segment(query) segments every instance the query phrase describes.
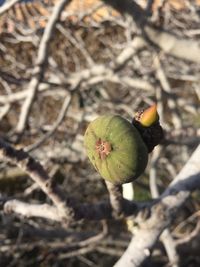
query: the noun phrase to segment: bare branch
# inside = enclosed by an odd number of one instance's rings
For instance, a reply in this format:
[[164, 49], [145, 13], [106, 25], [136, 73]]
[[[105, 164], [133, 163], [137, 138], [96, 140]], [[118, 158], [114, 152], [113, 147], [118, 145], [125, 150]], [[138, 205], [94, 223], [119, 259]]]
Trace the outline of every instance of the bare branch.
[[[158, 30], [154, 28], [149, 26], [145, 26], [145, 31], [150, 41], [157, 46], [166, 53], [173, 56], [186, 60], [187, 60], [198, 63], [200, 62], [200, 46], [199, 42], [193, 40], [180, 38], [174, 35], [161, 30]], [[187, 48], [190, 47], [190, 49]]]
[[106, 181], [106, 185], [109, 193], [110, 203], [113, 210], [113, 216], [117, 218], [118, 217], [121, 215], [122, 215], [123, 209], [123, 201], [122, 190], [122, 186], [120, 185], [114, 185], [113, 183]]
[[[28, 173], [33, 180], [43, 191], [52, 201], [58, 210], [56, 213], [60, 215], [55, 219], [53, 213], [54, 207], [49, 206], [49, 218], [58, 221], [63, 221], [69, 223], [75, 220], [80, 220], [84, 219], [91, 220], [97, 220], [108, 219], [112, 218], [112, 208], [109, 202], [104, 202], [96, 204], [83, 204], [78, 206], [74, 206], [73, 202], [69, 199], [66, 198], [64, 193], [54, 185], [52, 184], [50, 179], [48, 175], [40, 163], [35, 160], [22, 150], [17, 150], [13, 148], [8, 144], [0, 140], [0, 158], [1, 158], [15, 164], [25, 172]], [[42, 214], [42, 210], [48, 206], [37, 205], [38, 212], [35, 205], [33, 209], [31, 205], [17, 201], [8, 203], [9, 211], [20, 213], [20, 210], [23, 215], [36, 217], [39, 216], [46, 218], [46, 214]], [[124, 216], [137, 215], [140, 211], [142, 212], [145, 207], [149, 208], [149, 204], [132, 202], [124, 199], [123, 202], [123, 212]]]
[[56, 23], [60, 16], [62, 11], [66, 4], [70, 2], [70, 0], [60, 0], [55, 6], [51, 16], [48, 22], [41, 40], [40, 45], [39, 43], [38, 53], [35, 66], [32, 72], [32, 76], [33, 76], [28, 86], [28, 90], [29, 92], [27, 96], [21, 109], [19, 120], [17, 125], [16, 130], [18, 133], [22, 133], [24, 130], [26, 126], [28, 119], [29, 114], [31, 110], [32, 105], [38, 89], [38, 87], [43, 77], [45, 69], [45, 64], [47, 59], [48, 51], [49, 46], [51, 37], [55, 27]]
[[62, 122], [65, 117], [65, 116], [70, 105], [72, 100], [72, 95], [67, 95], [65, 99], [64, 100], [63, 104], [61, 108], [61, 110], [51, 130], [36, 143], [27, 147], [26, 148], [25, 150], [30, 152], [31, 151], [37, 148], [43, 144], [48, 138], [52, 136], [58, 127]]
[[[63, 222], [63, 217], [61, 215], [55, 207], [45, 204], [28, 204], [24, 202], [16, 200], [4, 200], [4, 211], [10, 213], [12, 212], [26, 217], [40, 217], [45, 219], [49, 219], [53, 221]], [[90, 221], [98, 221], [106, 219], [113, 219], [113, 209], [109, 202], [103, 201], [105, 202], [100, 202], [96, 204], [83, 204], [74, 207], [74, 217], [73, 215], [74, 220], [69, 216], [65, 218], [64, 222], [68, 223], [72, 223], [75, 221], [89, 220]], [[129, 216], [131, 215], [136, 216], [145, 212], [146, 207], [149, 208], [149, 205], [146, 203], [139, 203], [127, 201], [125, 199], [123, 207], [124, 216]], [[45, 209], [48, 209], [48, 213], [44, 213]]]
[[174, 239], [173, 238], [169, 229], [170, 228], [166, 228], [161, 235], [161, 237], [160, 238], [163, 243], [165, 247], [165, 249], [169, 259], [169, 261], [172, 267], [178, 267], [179, 265], [179, 260], [180, 262], [179, 256], [177, 252], [176, 244]]
[[[126, 13], [133, 17], [136, 23], [143, 29], [146, 36], [146, 40], [150, 42], [158, 47], [166, 53], [175, 57], [187, 60], [198, 63], [200, 62], [200, 47], [199, 42], [188, 39], [179, 38], [178, 36], [169, 33], [163, 30], [157, 29], [149, 24], [151, 23], [146, 23], [147, 21], [146, 13], [135, 1], [127, 0], [122, 1], [120, 0], [115, 1], [113, 0], [107, 0], [103, 1], [110, 5], [117, 9], [122, 14]], [[187, 48], [190, 47], [190, 49]]]
[[59, 223], [62, 219], [60, 216], [60, 215], [57, 208], [46, 204], [38, 205], [40, 204], [28, 204], [24, 202], [16, 200], [8, 200], [4, 205], [4, 210], [6, 213], [10, 213], [13, 212], [21, 215], [28, 218], [31, 217], [39, 217], [52, 220], [55, 221], [59, 221]]
[[169, 225], [173, 217], [189, 196], [191, 191], [195, 190], [200, 188], [200, 166], [199, 162], [200, 154], [200, 144], [183, 168], [170, 185], [164, 192], [161, 196], [160, 201], [156, 204], [152, 206], [150, 218], [142, 223], [140, 228], [137, 233], [132, 239], [127, 249], [123, 255], [120, 259], [115, 265], [115, 267], [120, 267], [124, 266], [129, 267], [137, 267], [141, 266], [142, 262], [150, 255], [150, 250], [152, 249], [163, 230]]
[[167, 97], [168, 106], [172, 112], [172, 121], [175, 129], [180, 128], [182, 126], [180, 117], [177, 111], [177, 104], [172, 93], [171, 87], [169, 82], [166, 76], [160, 61], [158, 56], [157, 55], [155, 59], [156, 71], [156, 75], [161, 85], [164, 92], [168, 93], [168, 99]]
[[8, 1], [1, 6], [0, 9], [0, 17], [2, 15], [11, 8], [12, 8], [12, 6], [16, 4], [16, 3], [20, 1], [21, 0], [11, 0], [9, 1]]
[[64, 219], [68, 218], [68, 220], [72, 219], [74, 215], [74, 211], [72, 207], [69, 203], [66, 202], [66, 199], [64, 195], [54, 186], [52, 186], [52, 184], [48, 176], [48, 175], [41, 165], [37, 162], [25, 152], [22, 150], [16, 150], [1, 140], [0, 141], [0, 156], [1, 158], [9, 161], [15, 164], [30, 175], [30, 176], [50, 198], [57, 208], [61, 217]]
[[[176, 250], [176, 246], [173, 238], [170, 232], [169, 228], [166, 228], [161, 235], [160, 238], [164, 245], [169, 259], [170, 263], [172, 267], [178, 267], [179, 258]], [[157, 198], [159, 197], [159, 193], [156, 181], [157, 181], [157, 164], [160, 157], [161, 151], [161, 146], [160, 148], [159, 146], [154, 149], [153, 154], [151, 160], [150, 179], [150, 186], [151, 194], [153, 198]]]

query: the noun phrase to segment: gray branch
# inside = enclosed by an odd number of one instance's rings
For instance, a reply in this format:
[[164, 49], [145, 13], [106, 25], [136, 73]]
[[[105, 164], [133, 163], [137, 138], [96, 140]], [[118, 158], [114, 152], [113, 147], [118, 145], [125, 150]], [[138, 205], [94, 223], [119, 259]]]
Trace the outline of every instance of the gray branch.
[[167, 32], [161, 29], [157, 29], [148, 23], [146, 11], [141, 8], [135, 1], [129, 0], [104, 0], [104, 2], [110, 5], [121, 13], [124, 14], [129, 14], [137, 24], [144, 34], [145, 40], [150, 43], [159, 48], [166, 53], [173, 56], [186, 60], [193, 62], [200, 63], [200, 46], [199, 42], [184, 38], [180, 38], [173, 34]]
[[[83, 219], [92, 220], [112, 219], [113, 208], [109, 201], [105, 202], [100, 202], [96, 204], [89, 204], [75, 205], [73, 201], [65, 196], [64, 192], [60, 189], [51, 183], [49, 176], [40, 163], [35, 160], [26, 152], [22, 150], [23, 149], [18, 150], [12, 147], [7, 143], [1, 140], [0, 141], [0, 159], [2, 159], [16, 165], [30, 176], [32, 179], [41, 189], [52, 201], [55, 206], [46, 206], [39, 204], [35, 205], [29, 204], [19, 201], [10, 200], [4, 203], [4, 210], [7, 212], [15, 212], [24, 216], [31, 217], [39, 217], [48, 218], [52, 220], [70, 223], [74, 221], [78, 221]], [[123, 200], [123, 215], [128, 216], [132, 215], [137, 216], [137, 214], [143, 212], [146, 208], [149, 209], [150, 203], [137, 203], [126, 200]], [[48, 216], [43, 212], [48, 207]], [[55, 214], [54, 213], [56, 209], [54, 208], [58, 208]]]
[[22, 150], [17, 150], [13, 148], [8, 144], [0, 140], [0, 158], [6, 160], [15, 164], [25, 172], [29, 174], [35, 183], [36, 182], [43, 191], [43, 192], [47, 194], [57, 208], [59, 214], [60, 220], [65, 220], [67, 219], [69, 221], [73, 219], [74, 214], [74, 210], [71, 204], [66, 202], [68, 201], [67, 200], [64, 195], [57, 187], [53, 186], [50, 179], [48, 175], [39, 162], [36, 161], [25, 152]]
[[194, 152], [189, 160], [180, 172], [169, 186], [164, 192], [161, 196], [159, 200], [156, 204], [152, 206], [151, 211], [151, 215], [149, 219], [141, 223], [140, 228], [136, 235], [132, 239], [127, 249], [123, 255], [119, 260], [114, 266], [117, 267], [139, 267], [150, 254], [151, 250], [155, 244], [163, 230], [169, 226], [173, 217], [175, 216], [178, 210], [185, 202], [190, 195], [191, 191], [200, 189], [200, 166], [199, 162], [200, 156], [200, 144]]
[[21, 0], [9, 0], [11, 1], [6, 1], [0, 8], [0, 17], [2, 15], [15, 5], [16, 3], [20, 1]]
[[38, 53], [35, 66], [33, 69], [32, 74], [32, 78], [28, 86], [28, 93], [26, 98], [22, 106], [20, 115], [16, 130], [18, 133], [22, 133], [24, 130], [26, 126], [31, 109], [34, 100], [38, 90], [39, 85], [43, 77], [45, 69], [45, 64], [47, 59], [48, 53], [48, 49], [50, 44], [50, 40], [54, 31], [56, 23], [60, 16], [62, 11], [66, 4], [70, 2], [70, 0], [60, 0], [55, 6], [51, 16], [48, 22], [41, 40], [40, 45], [39, 43]]

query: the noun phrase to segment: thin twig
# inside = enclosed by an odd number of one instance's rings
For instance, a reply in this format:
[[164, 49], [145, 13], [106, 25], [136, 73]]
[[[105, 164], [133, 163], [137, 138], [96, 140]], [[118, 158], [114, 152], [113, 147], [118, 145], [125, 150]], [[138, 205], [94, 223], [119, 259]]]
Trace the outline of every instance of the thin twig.
[[4, 3], [2, 7], [0, 7], [0, 17], [2, 15], [18, 2], [21, 0], [9, 0], [11, 1], [6, 1], [8, 2]]
[[65, 99], [64, 100], [63, 104], [61, 108], [61, 110], [51, 130], [46, 134], [38, 141], [32, 145], [29, 146], [25, 148], [25, 151], [29, 152], [32, 151], [40, 146], [50, 137], [54, 134], [60, 124], [61, 124], [65, 117], [71, 103], [72, 99], [72, 95], [67, 95]]
[[45, 64], [47, 59], [48, 53], [48, 49], [50, 44], [50, 40], [52, 36], [56, 23], [60, 16], [62, 11], [66, 4], [70, 4], [68, 3], [72, 0], [61, 0], [56, 4], [54, 8], [51, 16], [48, 22], [41, 40], [40, 45], [39, 43], [38, 53], [35, 65], [32, 72], [32, 78], [28, 86], [28, 90], [29, 92], [22, 106], [20, 115], [18, 123], [16, 128], [16, 132], [20, 134], [23, 132], [26, 126], [33, 102], [37, 93], [38, 89], [40, 83], [43, 78], [45, 69]]
[[113, 210], [113, 216], [117, 218], [121, 216], [123, 211], [123, 203], [122, 186], [120, 185], [115, 185], [112, 183], [108, 181], [105, 182], [109, 193], [110, 203]]
[[[169, 259], [170, 263], [172, 267], [178, 267], [179, 259], [179, 257], [177, 253], [175, 241], [174, 241], [169, 229], [170, 228], [166, 228], [161, 235], [160, 238], [164, 245]], [[153, 152], [153, 154], [151, 160], [150, 179], [150, 188], [151, 194], [153, 198], [157, 198], [159, 197], [159, 193], [157, 183], [156, 184], [157, 178], [157, 167], [158, 161], [160, 157], [161, 153], [161, 147], [157, 146]]]
[[160, 60], [158, 56], [157, 55], [155, 59], [156, 71], [156, 75], [161, 85], [164, 92], [168, 94], [167, 103], [168, 101], [168, 107], [170, 108], [171, 112], [172, 121], [175, 129], [180, 129], [182, 126], [181, 120], [177, 110], [177, 104], [172, 93], [171, 87], [169, 82], [166, 76], [163, 68], [161, 64]]

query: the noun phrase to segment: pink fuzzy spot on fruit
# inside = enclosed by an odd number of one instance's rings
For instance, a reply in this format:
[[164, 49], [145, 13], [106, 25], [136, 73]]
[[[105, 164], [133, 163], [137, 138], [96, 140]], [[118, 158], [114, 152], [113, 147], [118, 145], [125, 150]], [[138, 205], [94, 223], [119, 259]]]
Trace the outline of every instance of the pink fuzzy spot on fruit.
[[111, 144], [109, 142], [101, 140], [100, 138], [96, 143], [96, 144], [95, 148], [98, 154], [100, 159], [103, 160], [109, 155], [112, 149]]

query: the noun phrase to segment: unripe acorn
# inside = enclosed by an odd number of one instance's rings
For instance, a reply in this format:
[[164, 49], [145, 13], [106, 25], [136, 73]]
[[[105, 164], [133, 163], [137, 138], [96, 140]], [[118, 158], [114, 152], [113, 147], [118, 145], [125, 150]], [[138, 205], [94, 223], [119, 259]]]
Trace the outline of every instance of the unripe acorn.
[[84, 140], [84, 145], [86, 149], [89, 158], [95, 168], [105, 180], [112, 182], [114, 184], [120, 184], [127, 183], [133, 181], [139, 177], [144, 171], [146, 167], [148, 160], [148, 150], [139, 132], [135, 126], [125, 119], [118, 115], [105, 115], [99, 117], [90, 123], [85, 133]]

